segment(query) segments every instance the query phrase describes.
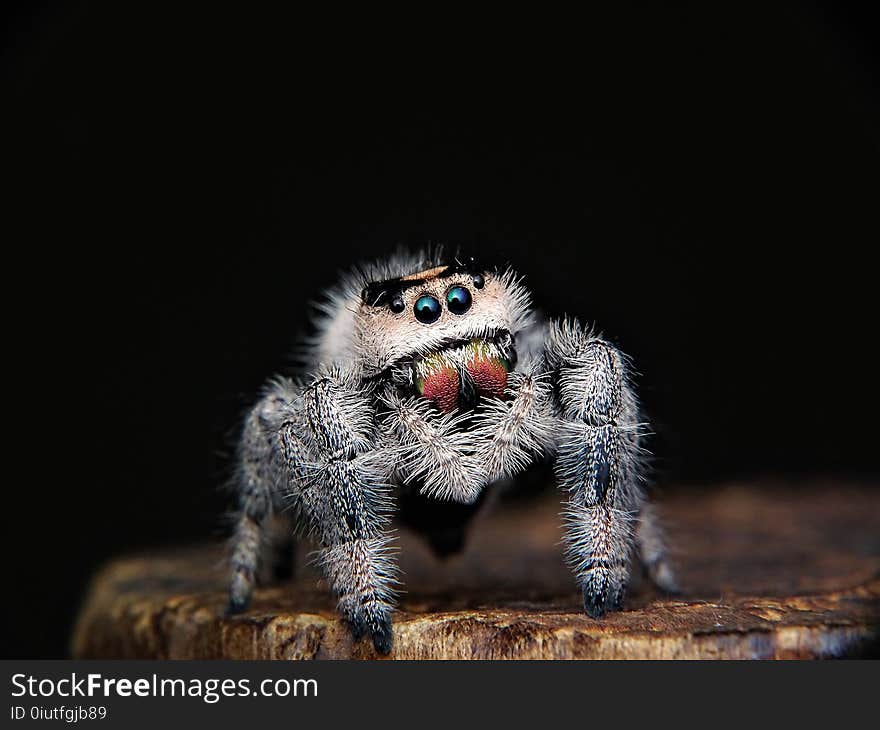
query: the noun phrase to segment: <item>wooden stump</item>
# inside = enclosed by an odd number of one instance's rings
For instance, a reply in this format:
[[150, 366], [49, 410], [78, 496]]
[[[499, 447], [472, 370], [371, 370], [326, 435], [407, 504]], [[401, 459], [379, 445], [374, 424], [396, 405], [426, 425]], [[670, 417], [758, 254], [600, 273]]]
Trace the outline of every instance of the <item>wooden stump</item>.
[[[660, 596], [644, 581], [636, 580], [624, 610], [595, 622], [582, 613], [579, 596], [561, 555], [557, 496], [508, 505], [476, 520], [465, 553], [442, 562], [435, 559], [418, 538], [403, 531], [399, 540], [406, 592], [395, 615], [394, 659], [585, 659], [808, 658], [876, 655], [880, 644], [880, 490], [828, 483], [802, 486], [732, 485], [693, 493], [678, 489], [660, 503], [684, 593], [674, 598]], [[295, 581], [258, 589], [251, 610], [241, 616], [223, 618], [226, 601], [222, 546], [211, 545], [116, 559], [95, 576], [75, 629], [72, 654], [79, 658], [376, 658], [368, 639], [355, 642], [334, 609], [322, 579], [300, 558]]]

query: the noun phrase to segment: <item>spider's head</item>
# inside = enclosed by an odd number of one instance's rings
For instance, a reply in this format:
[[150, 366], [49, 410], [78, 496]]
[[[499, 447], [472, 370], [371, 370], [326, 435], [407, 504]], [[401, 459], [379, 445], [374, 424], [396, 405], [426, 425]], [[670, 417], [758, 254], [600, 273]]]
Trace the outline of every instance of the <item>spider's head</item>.
[[359, 345], [365, 371], [377, 374], [391, 371], [396, 379], [407, 378], [417, 392], [434, 400], [444, 410], [450, 410], [462, 402], [457, 394], [469, 388], [498, 396], [503, 396], [507, 372], [517, 364], [513, 338], [529, 315], [529, 295], [512, 273], [484, 270], [471, 259], [411, 272], [391, 279], [370, 282], [363, 288], [357, 318]]

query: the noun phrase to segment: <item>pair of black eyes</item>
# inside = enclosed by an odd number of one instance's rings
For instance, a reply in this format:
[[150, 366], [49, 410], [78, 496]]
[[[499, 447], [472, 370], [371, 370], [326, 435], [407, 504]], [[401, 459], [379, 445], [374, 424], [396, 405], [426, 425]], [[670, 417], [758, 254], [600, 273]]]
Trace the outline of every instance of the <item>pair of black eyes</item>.
[[[438, 320], [442, 313], [442, 306], [439, 300], [431, 295], [422, 295], [416, 301], [413, 308], [414, 314], [418, 321], [425, 324], [430, 324]], [[472, 304], [472, 296], [469, 290], [462, 286], [454, 286], [448, 290], [445, 297], [447, 306], [450, 312], [457, 315], [463, 314], [469, 310]], [[390, 304], [391, 310], [398, 313], [405, 308], [402, 298], [395, 298]], [[482, 277], [475, 277], [474, 283], [477, 288], [481, 288], [484, 282]]]

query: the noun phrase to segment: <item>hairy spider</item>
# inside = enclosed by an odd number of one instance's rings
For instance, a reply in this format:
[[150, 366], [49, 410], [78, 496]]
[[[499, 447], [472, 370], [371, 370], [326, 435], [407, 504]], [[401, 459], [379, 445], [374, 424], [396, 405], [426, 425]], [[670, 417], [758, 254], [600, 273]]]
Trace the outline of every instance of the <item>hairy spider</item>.
[[552, 457], [558, 482], [565, 495], [564, 520], [566, 555], [581, 590], [586, 613], [595, 618], [621, 607], [628, 581], [631, 546], [635, 543], [648, 576], [661, 588], [674, 591], [674, 580], [655, 517], [644, 497], [640, 440], [643, 429], [624, 354], [575, 320], [534, 321], [529, 293], [513, 271], [480, 269], [472, 259], [445, 264], [426, 255], [401, 254], [346, 275], [321, 303], [317, 337], [306, 343], [307, 376], [300, 380], [275, 378], [247, 416], [239, 444], [237, 487], [240, 506], [231, 555], [230, 613], [243, 611], [249, 603], [263, 552], [271, 551], [268, 517], [285, 513], [320, 546], [317, 560], [357, 638], [368, 630], [377, 652], [388, 653], [393, 643], [391, 620], [397, 573], [389, 543], [392, 512], [426, 529], [432, 546], [440, 554], [460, 548], [465, 523], [479, 504], [488, 484], [513, 477], [537, 461]]

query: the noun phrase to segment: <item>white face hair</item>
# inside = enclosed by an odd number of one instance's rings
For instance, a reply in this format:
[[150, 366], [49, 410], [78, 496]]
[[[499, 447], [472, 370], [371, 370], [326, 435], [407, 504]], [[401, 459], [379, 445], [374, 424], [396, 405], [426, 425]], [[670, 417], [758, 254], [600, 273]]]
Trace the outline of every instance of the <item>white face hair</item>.
[[[413, 278], [419, 283], [401, 290], [392, 302], [375, 306], [362, 302], [357, 320], [358, 331], [364, 367], [379, 372], [402, 361], [466, 343], [472, 340], [491, 340], [506, 333], [515, 333], [518, 328], [516, 302], [512, 300], [509, 282], [496, 275], [457, 273], [450, 276], [435, 275], [423, 278], [416, 274]], [[460, 314], [454, 313], [447, 300], [449, 296], [453, 297], [463, 291], [469, 294], [470, 306]], [[438, 311], [435, 321], [420, 321], [415, 309], [419, 303], [431, 303]], [[394, 311], [394, 305], [402, 311]]]
[[[382, 270], [362, 272], [360, 277], [349, 276], [321, 308], [323, 316], [319, 326], [322, 332], [315, 341], [317, 362], [327, 363], [342, 359], [358, 361], [365, 376], [377, 375], [400, 363], [475, 340], [491, 341], [497, 337], [514, 336], [528, 324], [531, 311], [530, 295], [512, 271], [483, 271], [470, 264], [457, 262], [436, 264], [423, 260], [394, 260]], [[433, 307], [432, 317], [416, 314], [417, 305], [427, 303]], [[456, 314], [456, 294], [462, 295], [469, 304]]]

